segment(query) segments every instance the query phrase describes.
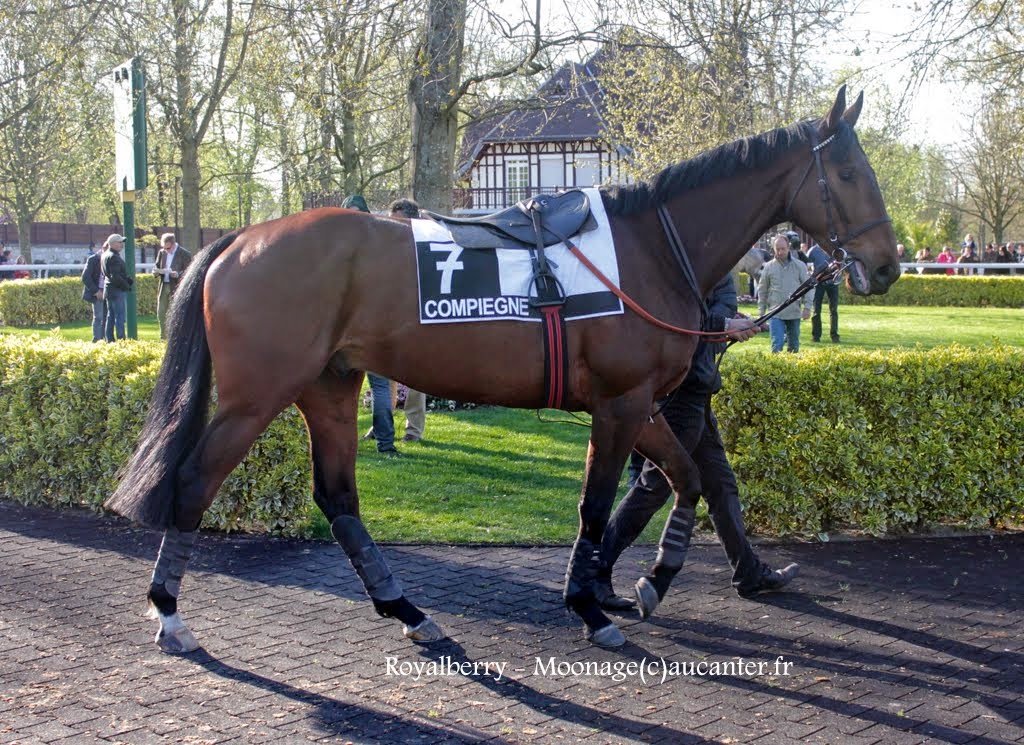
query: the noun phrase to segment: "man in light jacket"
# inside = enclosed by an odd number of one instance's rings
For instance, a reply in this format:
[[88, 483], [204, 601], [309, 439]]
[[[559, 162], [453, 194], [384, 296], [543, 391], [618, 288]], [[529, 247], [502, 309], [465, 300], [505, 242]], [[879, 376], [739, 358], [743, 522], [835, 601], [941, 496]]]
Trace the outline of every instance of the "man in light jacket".
[[[784, 235], [779, 235], [774, 239], [773, 248], [774, 258], [764, 266], [759, 284], [758, 302], [760, 315], [785, 301], [809, 277], [806, 265], [791, 256], [789, 239]], [[793, 354], [799, 350], [800, 321], [810, 318], [810, 308], [806, 294], [799, 301], [787, 307], [769, 321], [769, 327], [772, 353], [782, 352], [784, 344]]]

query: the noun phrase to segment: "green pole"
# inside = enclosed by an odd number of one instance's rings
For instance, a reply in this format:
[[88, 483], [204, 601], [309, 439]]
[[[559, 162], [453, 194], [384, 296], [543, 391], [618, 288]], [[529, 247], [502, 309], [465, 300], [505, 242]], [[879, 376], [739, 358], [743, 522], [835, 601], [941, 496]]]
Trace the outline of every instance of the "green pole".
[[[125, 237], [125, 260], [129, 277], [136, 279], [135, 258], [135, 218], [134, 213], [135, 191], [127, 191], [122, 193]], [[129, 339], [138, 339], [137, 318], [137, 300], [134, 282], [127, 296], [126, 331]]]

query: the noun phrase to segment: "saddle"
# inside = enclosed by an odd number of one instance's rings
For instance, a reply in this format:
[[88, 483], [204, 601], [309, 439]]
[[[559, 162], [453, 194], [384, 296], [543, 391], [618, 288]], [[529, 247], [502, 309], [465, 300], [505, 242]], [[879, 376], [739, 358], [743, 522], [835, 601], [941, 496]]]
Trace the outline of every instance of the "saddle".
[[590, 210], [589, 197], [579, 189], [551, 195], [543, 195], [525, 200], [497, 213], [473, 218], [456, 218], [426, 213], [430, 217], [446, 226], [456, 243], [465, 248], [505, 248], [529, 250], [531, 259], [532, 273], [529, 294], [531, 307], [539, 311], [545, 322], [541, 324], [545, 356], [544, 383], [546, 407], [561, 408], [567, 395], [568, 365], [565, 319], [562, 311], [566, 301], [565, 289], [551, 271], [554, 264], [545, 257], [545, 247], [560, 243], [567, 237], [598, 228]]
[[[589, 198], [582, 191], [574, 190], [551, 195], [542, 195], [522, 201], [513, 206], [492, 214], [467, 218], [450, 217], [424, 211], [426, 215], [447, 227], [457, 244], [465, 248], [482, 248], [535, 249], [539, 246], [549, 246], [560, 242], [561, 238], [596, 229], [597, 225], [590, 212]], [[540, 236], [536, 231], [535, 216], [539, 216]]]

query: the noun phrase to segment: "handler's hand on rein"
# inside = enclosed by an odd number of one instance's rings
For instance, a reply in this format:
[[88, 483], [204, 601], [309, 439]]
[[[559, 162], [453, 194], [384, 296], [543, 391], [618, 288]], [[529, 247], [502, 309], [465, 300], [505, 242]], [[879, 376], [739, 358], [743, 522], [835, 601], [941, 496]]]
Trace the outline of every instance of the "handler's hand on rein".
[[761, 329], [753, 323], [751, 318], [739, 318], [727, 319], [726, 323], [725, 332], [728, 337], [736, 341], [742, 342], [754, 337]]

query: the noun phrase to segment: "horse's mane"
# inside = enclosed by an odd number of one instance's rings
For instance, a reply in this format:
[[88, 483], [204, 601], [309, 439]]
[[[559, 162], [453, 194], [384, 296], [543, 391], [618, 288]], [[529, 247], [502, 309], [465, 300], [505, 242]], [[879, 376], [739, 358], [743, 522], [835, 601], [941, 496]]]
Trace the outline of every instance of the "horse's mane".
[[[736, 140], [665, 168], [648, 181], [627, 185], [601, 188], [605, 209], [611, 214], [630, 215], [648, 210], [684, 191], [702, 186], [719, 179], [763, 168], [780, 155], [799, 145], [810, 145], [812, 129], [818, 125], [818, 120], [808, 120], [760, 134]], [[848, 159], [851, 145], [856, 141], [854, 131], [846, 122], [841, 120], [831, 147], [830, 160], [841, 163]]]

